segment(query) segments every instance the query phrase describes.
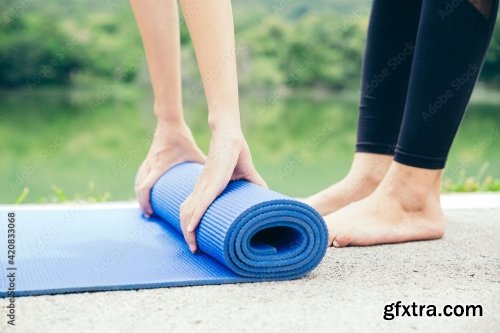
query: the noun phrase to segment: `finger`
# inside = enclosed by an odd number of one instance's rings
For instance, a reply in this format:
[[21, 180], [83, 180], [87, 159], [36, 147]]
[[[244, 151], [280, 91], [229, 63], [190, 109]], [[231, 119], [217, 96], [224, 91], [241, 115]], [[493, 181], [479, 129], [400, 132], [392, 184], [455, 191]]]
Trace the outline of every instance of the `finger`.
[[243, 178], [254, 184], [267, 188], [268, 187], [266, 182], [265, 181], [256, 170], [255, 168], [251, 168], [253, 169]]
[[138, 189], [137, 189], [139, 204], [146, 217], [149, 218], [153, 214], [153, 210], [150, 201], [150, 195], [152, 187], [155, 182], [157, 177], [153, 174], [149, 174], [145, 180], [142, 183], [138, 184]]
[[181, 228], [183, 231], [184, 237], [191, 251], [196, 251], [198, 247], [196, 241], [196, 237], [195, 232], [206, 210], [217, 197], [223, 191], [230, 179], [230, 175], [225, 177], [219, 173], [219, 177], [213, 177], [210, 171], [202, 173], [193, 192], [186, 201], [181, 210]]
[[142, 181], [138, 181], [135, 185], [135, 189], [136, 197], [140, 207], [141, 211], [145, 214], [146, 214], [146, 208], [147, 208], [144, 202], [145, 199], [143, 198]]
[[188, 232], [185, 235], [185, 239], [191, 252], [194, 253], [198, 250], [196, 236], [195, 230]]
[[146, 188], [141, 188], [138, 193], [138, 199], [140, 207], [144, 214], [146, 218], [149, 218], [153, 213], [153, 211], [150, 202], [150, 193], [148, 189]]
[[136, 196], [137, 200], [139, 203], [140, 208], [145, 214], [145, 208], [143, 204], [142, 193], [142, 189], [145, 178], [147, 177], [148, 171], [146, 171], [146, 164], [144, 161], [140, 166], [137, 173], [134, 185], [134, 189]]
[[192, 216], [194, 212], [194, 208], [196, 204], [196, 193], [192, 193], [185, 201], [181, 206], [180, 210], [181, 230], [184, 238], [191, 252], [195, 253], [197, 248], [196, 243], [196, 239], [191, 235], [195, 232], [188, 232], [188, 227]]
[[179, 216], [180, 222], [181, 230], [184, 236], [186, 235], [186, 230], [192, 215], [191, 203], [192, 199], [192, 194], [190, 194], [182, 204], [181, 203]]
[[183, 204], [181, 208], [181, 212], [180, 216], [181, 222], [181, 227], [185, 240], [191, 251], [195, 252], [198, 247], [196, 241], [196, 229], [202, 217], [206, 210], [216, 197], [224, 190], [231, 178], [237, 161], [237, 153], [232, 156], [225, 154], [218, 154], [225, 151], [220, 148], [227, 149], [227, 147], [219, 147], [215, 142], [211, 147], [206, 163], [193, 191]]
[[187, 235], [186, 240], [191, 247], [197, 247], [196, 241], [194, 237], [195, 232], [202, 218], [206, 211], [213, 202], [222, 192], [227, 184], [227, 181], [221, 183], [206, 187], [205, 190], [199, 191], [195, 197], [196, 201], [193, 202], [194, 204], [189, 222], [186, 229], [186, 233]]
[[196, 240], [196, 230], [207, 208], [211, 204], [212, 200], [210, 200], [207, 205], [207, 200], [201, 199], [198, 203], [194, 209], [186, 229], [186, 233], [185, 238], [187, 243], [189, 247], [192, 251], [196, 251], [198, 246]]

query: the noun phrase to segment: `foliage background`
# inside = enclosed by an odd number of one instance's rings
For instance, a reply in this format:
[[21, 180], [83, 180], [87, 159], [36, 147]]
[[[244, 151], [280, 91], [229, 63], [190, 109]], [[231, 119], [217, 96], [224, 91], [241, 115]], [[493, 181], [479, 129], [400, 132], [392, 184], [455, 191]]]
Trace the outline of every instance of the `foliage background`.
[[[0, 195], [0, 200], [11, 202], [20, 196], [27, 201], [59, 200], [81, 196], [90, 191], [94, 198], [128, 199], [134, 196], [130, 182], [147, 149], [154, 120], [151, 114], [151, 94], [141, 41], [128, 2], [113, 0], [80, 0], [66, 1], [0, 0], [0, 152], [3, 161], [0, 167], [0, 180], [8, 186]], [[353, 149], [361, 65], [370, 5], [368, 0], [304, 1], [235, 0], [233, 3], [243, 118], [256, 163], [273, 187], [293, 195], [307, 195], [340, 178], [348, 168]], [[500, 85], [500, 31], [497, 27], [471, 106], [451, 155], [445, 190], [495, 190], [499, 189], [500, 161], [495, 149], [500, 137], [499, 89]], [[208, 147], [209, 133], [206, 127], [206, 108], [191, 42], [184, 23], [181, 18], [184, 94], [186, 115], [202, 148]]]

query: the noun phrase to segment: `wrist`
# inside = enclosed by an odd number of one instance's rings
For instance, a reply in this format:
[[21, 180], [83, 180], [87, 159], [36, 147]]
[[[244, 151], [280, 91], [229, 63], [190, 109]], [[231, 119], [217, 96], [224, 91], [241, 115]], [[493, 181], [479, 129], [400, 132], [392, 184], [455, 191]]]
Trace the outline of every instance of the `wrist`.
[[181, 105], [173, 105], [166, 103], [156, 101], [154, 105], [154, 112], [156, 116], [158, 123], [166, 124], [177, 125], [185, 123], [183, 115], [183, 110]]
[[159, 117], [156, 117], [157, 128], [158, 127], [168, 127], [172, 128], [173, 127], [177, 127], [186, 125], [185, 119], [181, 118]]
[[219, 123], [216, 127], [212, 129], [212, 140], [215, 140], [217, 142], [223, 142], [227, 145], [233, 147], [239, 147], [245, 140], [241, 127], [226, 123], [222, 124]]
[[188, 133], [190, 131], [188, 126], [183, 119], [179, 120], [175, 119], [162, 119], [158, 118], [157, 121], [156, 128], [154, 134], [157, 139], [169, 141], [175, 140], [179, 138], [179, 136], [183, 136], [183, 133]]
[[212, 133], [215, 133], [225, 131], [241, 131], [241, 125], [240, 121], [239, 112], [238, 113], [229, 115], [227, 114], [222, 114], [210, 113], [208, 119], [208, 123]]

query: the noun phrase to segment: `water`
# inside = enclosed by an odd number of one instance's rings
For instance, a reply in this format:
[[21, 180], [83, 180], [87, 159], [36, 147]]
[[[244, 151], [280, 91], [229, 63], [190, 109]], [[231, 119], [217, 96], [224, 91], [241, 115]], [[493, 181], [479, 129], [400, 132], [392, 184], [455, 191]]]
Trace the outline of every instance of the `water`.
[[[77, 194], [84, 196], [89, 190], [89, 183], [95, 184], [94, 194], [109, 192], [112, 200], [125, 200], [133, 198], [133, 179], [137, 168], [147, 151], [154, 120], [151, 109], [151, 96], [145, 91], [131, 87], [95, 89], [55, 89], [33, 92], [3, 92], [0, 96], [0, 181], [2, 185], [0, 203], [12, 203], [26, 186], [30, 190], [25, 202], [46, 201], [53, 194], [52, 185], [63, 189], [67, 197], [72, 198]], [[305, 196], [319, 190], [341, 178], [348, 170], [354, 149], [357, 108], [356, 95], [331, 95], [308, 91], [286, 95], [277, 91], [255, 96], [242, 92], [241, 108], [245, 134], [251, 147], [255, 164], [272, 189], [294, 196]], [[486, 173], [500, 179], [500, 155], [497, 148], [500, 143], [500, 104], [489, 101], [473, 103], [469, 108], [453, 147], [447, 167], [446, 177], [458, 181], [465, 175], [474, 175], [488, 162]], [[187, 96], [185, 106], [187, 119], [201, 148], [206, 151], [210, 136], [206, 121], [206, 108], [200, 96]]]

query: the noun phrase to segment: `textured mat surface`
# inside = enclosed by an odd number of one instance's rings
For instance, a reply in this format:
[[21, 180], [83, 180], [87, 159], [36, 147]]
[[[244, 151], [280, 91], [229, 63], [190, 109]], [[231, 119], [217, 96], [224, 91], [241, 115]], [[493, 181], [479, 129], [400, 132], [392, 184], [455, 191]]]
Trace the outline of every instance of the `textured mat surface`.
[[[201, 253], [192, 255], [181, 236], [178, 215], [179, 207], [192, 190], [202, 166], [191, 163], [184, 163], [173, 168], [158, 181], [152, 192], [152, 203], [156, 216], [148, 220], [144, 219], [137, 208], [92, 207], [52, 208], [24, 209], [20, 206], [1, 210], [0, 237], [2, 252], [0, 256], [0, 296], [5, 297], [11, 284], [6, 275], [15, 268], [15, 292], [16, 296], [73, 292], [146, 288], [291, 279], [301, 277], [316, 267], [325, 253], [327, 244], [327, 230], [322, 218], [309, 206], [244, 181], [233, 181], [209, 208], [202, 220], [197, 232], [198, 243]], [[15, 211], [15, 249], [14, 266], [7, 260], [7, 215], [9, 211]]]

